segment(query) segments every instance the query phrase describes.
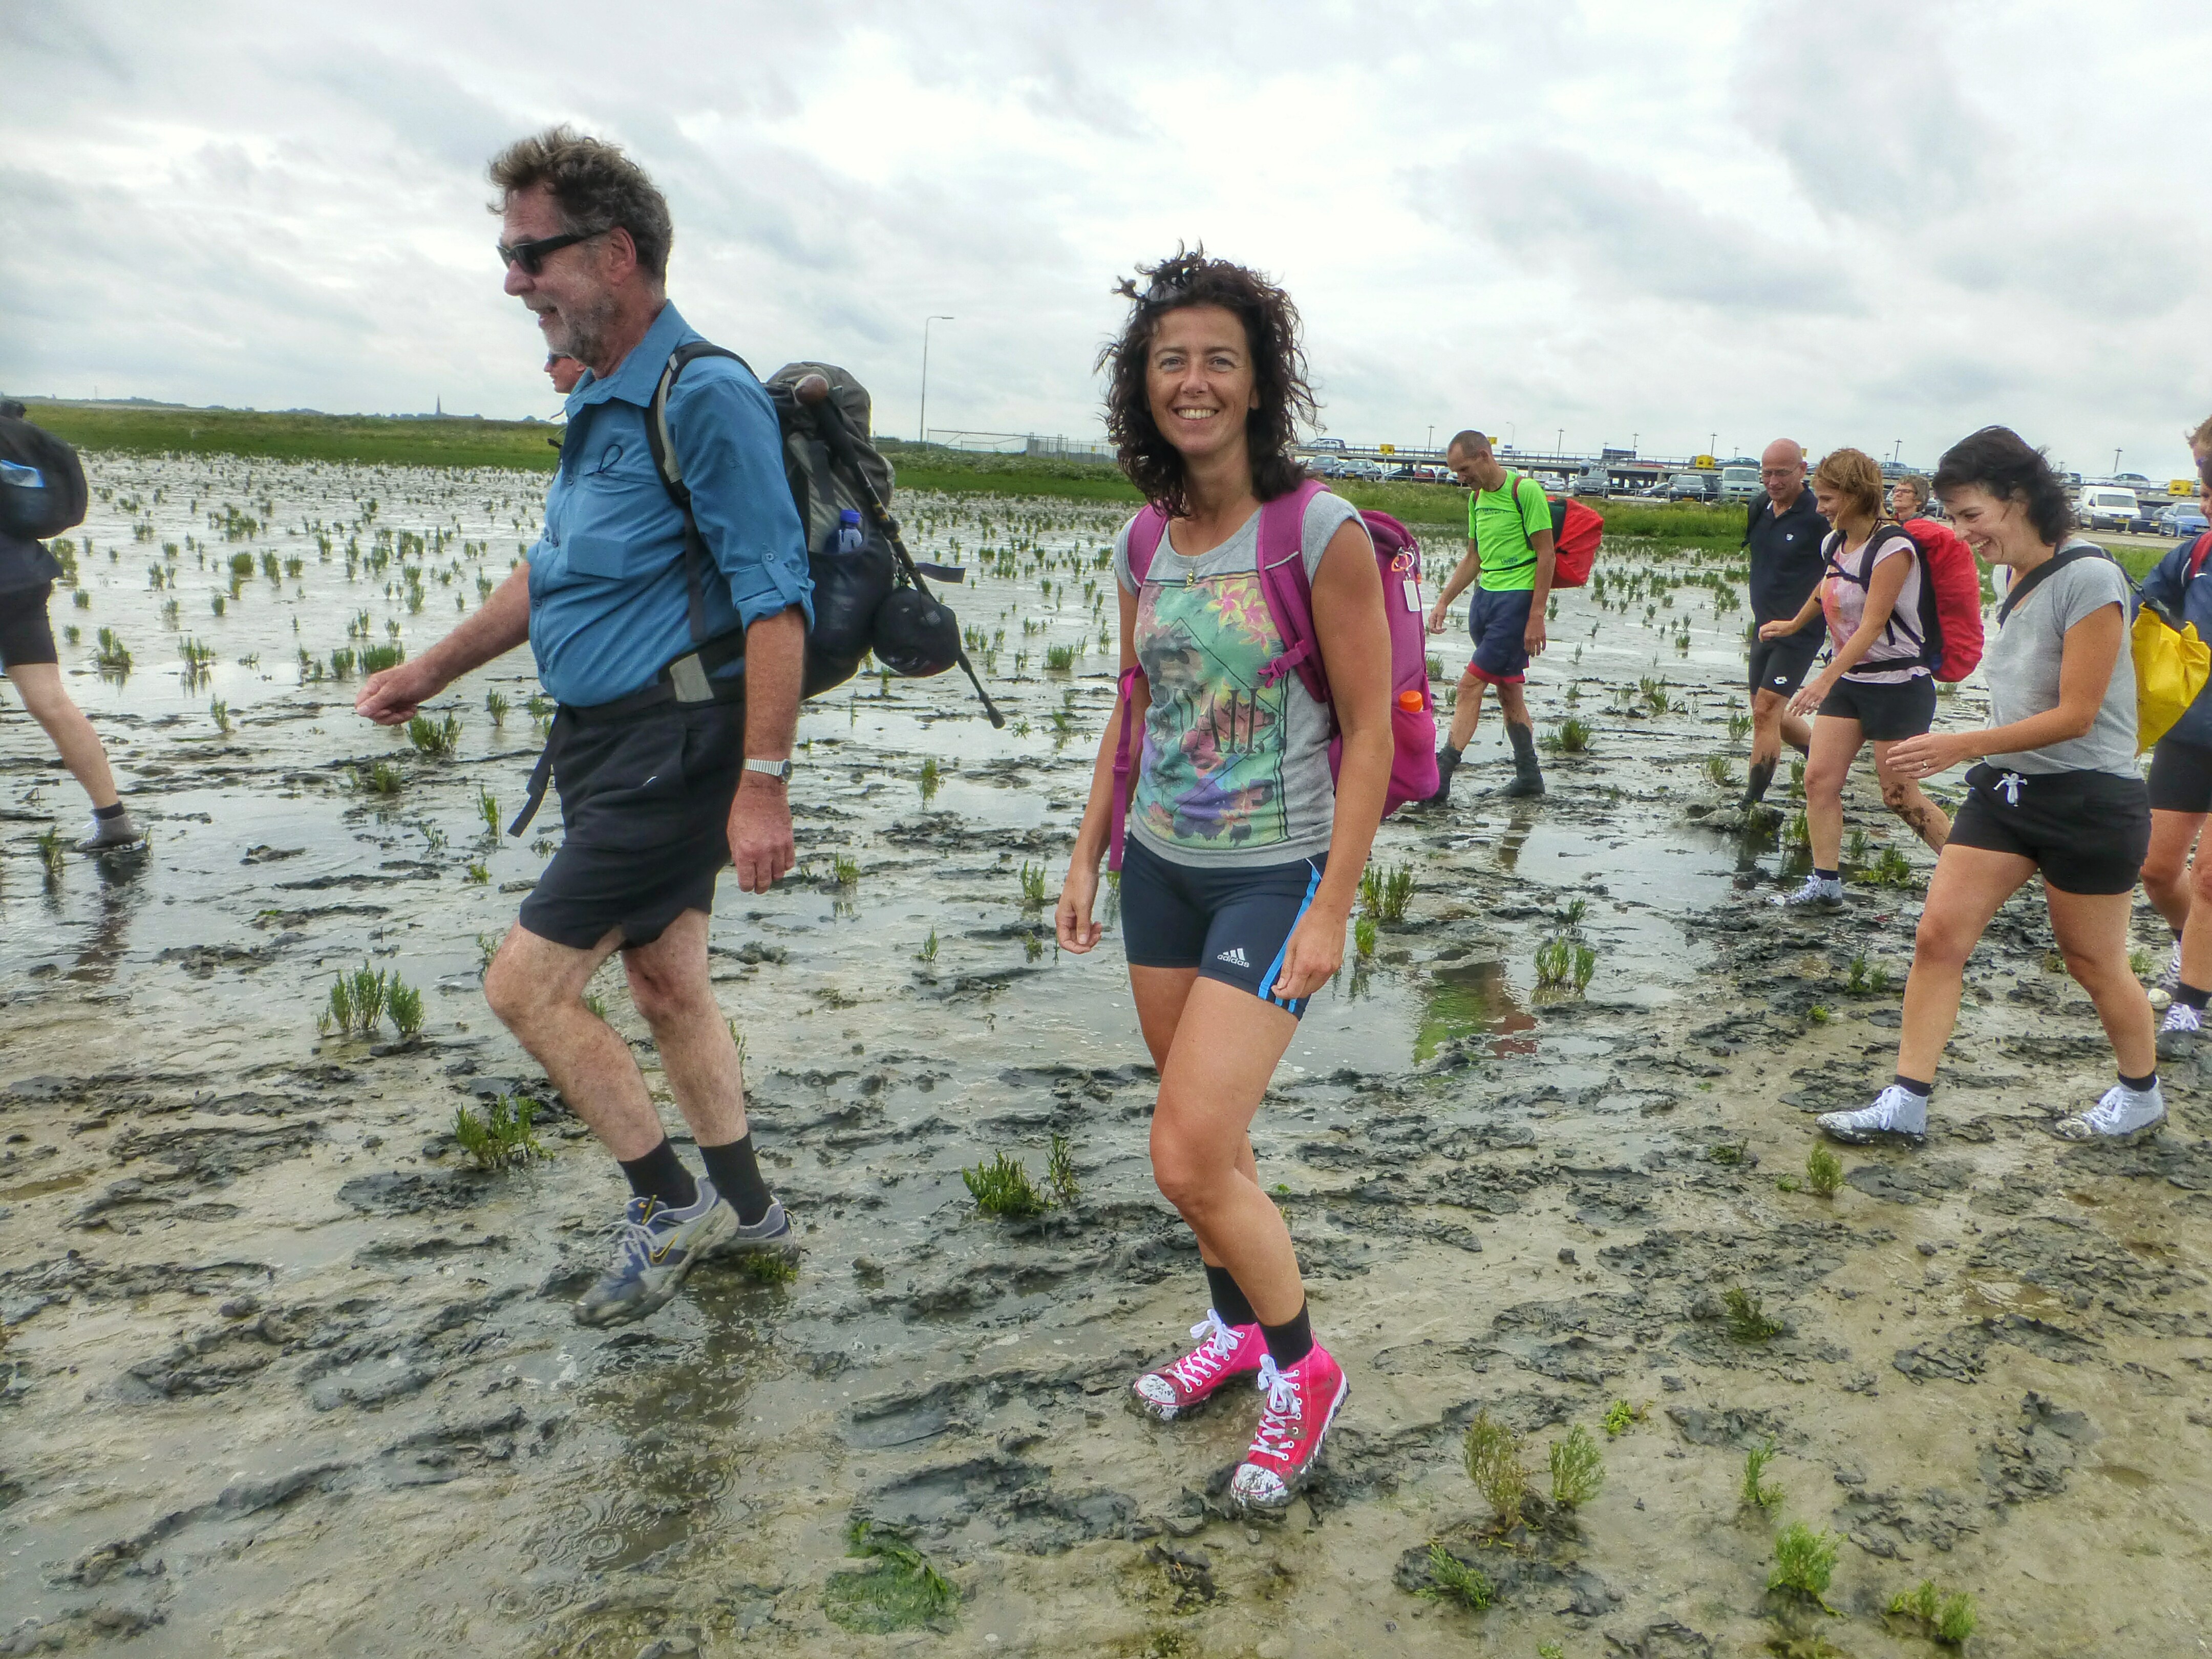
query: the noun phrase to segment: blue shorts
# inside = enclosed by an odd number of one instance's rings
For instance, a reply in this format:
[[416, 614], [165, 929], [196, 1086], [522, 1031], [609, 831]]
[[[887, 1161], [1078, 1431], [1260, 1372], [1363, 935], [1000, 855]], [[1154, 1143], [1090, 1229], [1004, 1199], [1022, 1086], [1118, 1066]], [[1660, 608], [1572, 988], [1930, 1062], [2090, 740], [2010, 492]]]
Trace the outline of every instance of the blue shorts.
[[1291, 1001], [1265, 995], [1282, 963], [1288, 939], [1310, 905], [1326, 866], [1327, 853], [1278, 865], [1215, 871], [1174, 864], [1151, 851], [1133, 834], [1125, 842], [1119, 910], [1127, 962], [1133, 967], [1198, 969], [1200, 975], [1234, 986], [1300, 1016], [1310, 998]]
[[1492, 684], [1522, 684], [1529, 660], [1524, 639], [1533, 603], [1533, 589], [1492, 591], [1477, 588], [1470, 606], [1470, 628], [1475, 647], [1468, 672], [1480, 679]]

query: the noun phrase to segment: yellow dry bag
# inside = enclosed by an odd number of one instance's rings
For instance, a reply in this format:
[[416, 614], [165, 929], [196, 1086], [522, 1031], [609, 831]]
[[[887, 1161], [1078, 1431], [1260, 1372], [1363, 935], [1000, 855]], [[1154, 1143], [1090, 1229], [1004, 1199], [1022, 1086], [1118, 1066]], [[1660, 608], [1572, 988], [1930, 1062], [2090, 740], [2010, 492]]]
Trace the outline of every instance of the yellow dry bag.
[[2131, 650], [2137, 696], [2137, 753], [2147, 750], [2170, 730], [2187, 711], [2212, 675], [2212, 647], [2201, 639], [2192, 623], [2183, 623], [2177, 630], [2162, 608], [2146, 604], [2137, 613], [2132, 627]]

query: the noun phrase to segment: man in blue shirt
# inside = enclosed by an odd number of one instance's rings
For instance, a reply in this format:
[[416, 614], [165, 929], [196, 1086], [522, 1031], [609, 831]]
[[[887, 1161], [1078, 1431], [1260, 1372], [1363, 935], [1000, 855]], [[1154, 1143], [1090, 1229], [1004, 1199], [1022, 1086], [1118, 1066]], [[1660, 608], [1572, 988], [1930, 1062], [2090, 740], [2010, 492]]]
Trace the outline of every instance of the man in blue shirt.
[[[733, 862], [744, 890], [765, 891], [796, 860], [787, 793], [811, 599], [804, 533], [785, 477], [778, 419], [764, 390], [742, 363], [715, 356], [689, 363], [666, 399], [668, 429], [706, 556], [687, 570], [684, 515], [670, 499], [647, 441], [647, 410], [674, 349], [698, 337], [665, 297], [672, 228], [665, 202], [641, 170], [614, 146], [557, 127], [512, 145], [493, 161], [508, 292], [536, 314], [548, 351], [574, 357], [589, 370], [574, 391], [541, 539], [482, 609], [420, 657], [370, 678], [356, 707], [378, 723], [398, 724], [453, 681], [529, 639], [543, 684], [561, 705], [549, 746], [566, 836], [485, 975], [487, 1000], [618, 1161], [633, 1190], [612, 1264], [575, 1305], [580, 1322], [599, 1326], [644, 1316], [672, 1297], [690, 1266], [710, 1254], [795, 1252], [793, 1228], [761, 1177], [745, 1115], [738, 1054], [708, 980], [708, 926], [720, 866]], [[617, 949], [707, 1170], [696, 1178], [671, 1146], [626, 1041], [582, 1002], [591, 975]], [[742, 659], [716, 684], [667, 672], [705, 640], [742, 636]]]

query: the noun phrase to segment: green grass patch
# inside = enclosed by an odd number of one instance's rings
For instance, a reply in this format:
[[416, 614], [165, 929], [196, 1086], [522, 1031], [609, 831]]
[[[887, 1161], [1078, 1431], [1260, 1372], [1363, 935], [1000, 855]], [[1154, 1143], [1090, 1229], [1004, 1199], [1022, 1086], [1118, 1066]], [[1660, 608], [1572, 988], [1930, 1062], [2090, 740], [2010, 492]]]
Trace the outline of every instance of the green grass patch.
[[1432, 1583], [1417, 1593], [1428, 1599], [1455, 1601], [1470, 1610], [1480, 1612], [1492, 1605], [1495, 1598], [1494, 1586], [1479, 1567], [1461, 1562], [1439, 1542], [1430, 1543], [1427, 1566]]
[[1832, 1534], [1814, 1530], [1801, 1521], [1786, 1527], [1775, 1539], [1775, 1565], [1769, 1577], [1768, 1589], [1796, 1592], [1825, 1607], [1824, 1596], [1830, 1585], [1841, 1541]]
[[446, 467], [505, 467], [550, 472], [557, 463], [558, 453], [548, 441], [555, 429], [543, 423], [470, 420], [410, 420], [387, 416], [204, 409], [123, 408], [25, 399], [30, 417], [80, 448], [145, 453], [233, 454], [285, 459]]
[[501, 1094], [491, 1100], [481, 1117], [465, 1104], [456, 1109], [453, 1138], [480, 1169], [489, 1171], [517, 1166], [544, 1153], [533, 1133], [533, 1122], [540, 1103], [531, 1097]]
[[880, 1634], [924, 1627], [945, 1630], [959, 1600], [959, 1591], [912, 1544], [896, 1532], [862, 1521], [855, 1522], [848, 1534], [848, 1557], [866, 1559], [868, 1566], [831, 1573], [824, 1590], [823, 1610], [831, 1621], [851, 1632]]
[[1915, 1590], [1897, 1595], [1890, 1604], [1889, 1613], [1919, 1620], [1935, 1641], [1946, 1645], [1962, 1646], [1978, 1626], [1978, 1612], [1972, 1596], [1963, 1592], [1942, 1592], [1932, 1580], [1923, 1580]]

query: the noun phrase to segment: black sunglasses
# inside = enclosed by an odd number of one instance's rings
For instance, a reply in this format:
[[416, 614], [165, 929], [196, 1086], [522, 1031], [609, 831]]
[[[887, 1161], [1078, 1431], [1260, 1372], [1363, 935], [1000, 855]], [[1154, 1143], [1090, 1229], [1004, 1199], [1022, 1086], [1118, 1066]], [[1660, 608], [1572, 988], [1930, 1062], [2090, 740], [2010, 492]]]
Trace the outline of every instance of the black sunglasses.
[[539, 275], [545, 257], [560, 249], [607, 234], [607, 228], [586, 232], [568, 233], [509, 245], [502, 243], [495, 244], [505, 266], [520, 265], [527, 275]]

